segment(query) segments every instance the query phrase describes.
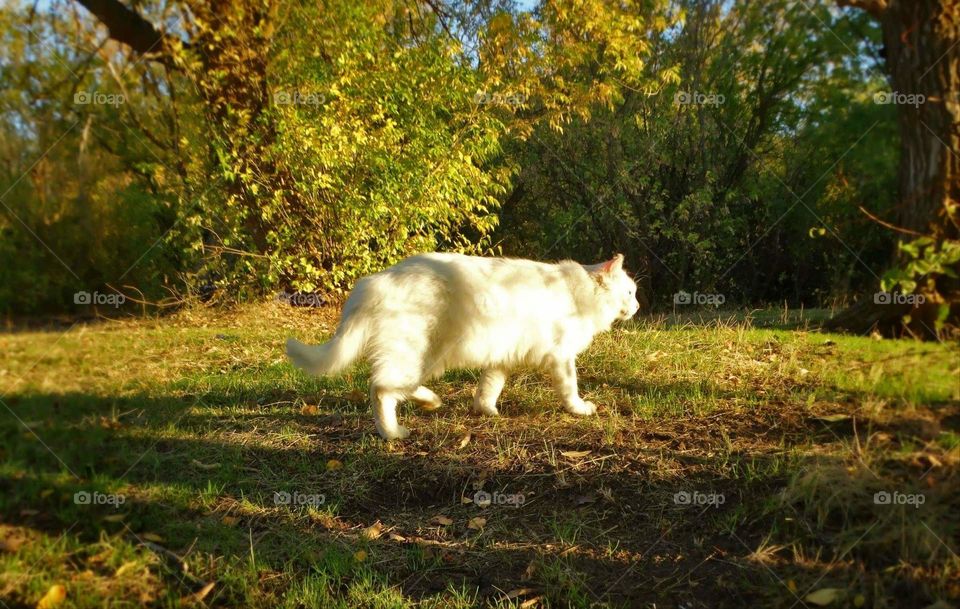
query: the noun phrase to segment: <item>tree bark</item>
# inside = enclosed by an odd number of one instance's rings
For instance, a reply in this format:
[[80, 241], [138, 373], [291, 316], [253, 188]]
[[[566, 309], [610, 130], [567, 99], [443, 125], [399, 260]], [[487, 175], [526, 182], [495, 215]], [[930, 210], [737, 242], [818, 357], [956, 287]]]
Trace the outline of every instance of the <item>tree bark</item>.
[[955, 0], [895, 0], [887, 5], [880, 17], [893, 93], [888, 100], [897, 103], [902, 155], [899, 166], [899, 195], [898, 224], [904, 228], [925, 234], [957, 238], [957, 219], [950, 216], [948, 206], [960, 200], [960, 98], [960, 3]]
[[[886, 53], [886, 66], [890, 79], [891, 93], [878, 95], [878, 103], [896, 103], [901, 142], [898, 175], [899, 202], [894, 223], [909, 231], [934, 238], [937, 243], [958, 238], [960, 227], [956, 206], [960, 200], [960, 39], [960, 2], [956, 0], [837, 0], [838, 6], [853, 6], [869, 12], [881, 25]], [[828, 323], [826, 327], [863, 332], [875, 329], [886, 335], [899, 335], [904, 331], [929, 337], [937, 335], [933, 329], [940, 302], [945, 301], [951, 310], [948, 320], [955, 323], [960, 313], [957, 281], [940, 275], [935, 289], [926, 302], [913, 306], [894, 306], [865, 301], [843, 312]], [[908, 314], [911, 322], [905, 326], [903, 320]]]

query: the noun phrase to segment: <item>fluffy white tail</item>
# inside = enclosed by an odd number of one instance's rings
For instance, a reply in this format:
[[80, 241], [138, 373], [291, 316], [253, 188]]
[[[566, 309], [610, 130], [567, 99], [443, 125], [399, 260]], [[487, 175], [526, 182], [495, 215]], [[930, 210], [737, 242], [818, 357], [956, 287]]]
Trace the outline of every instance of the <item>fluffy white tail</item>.
[[308, 373], [319, 376], [333, 375], [345, 369], [359, 357], [363, 348], [365, 339], [363, 331], [353, 326], [348, 326], [326, 343], [314, 346], [305, 344], [293, 338], [288, 338], [286, 345], [286, 352], [294, 365]]

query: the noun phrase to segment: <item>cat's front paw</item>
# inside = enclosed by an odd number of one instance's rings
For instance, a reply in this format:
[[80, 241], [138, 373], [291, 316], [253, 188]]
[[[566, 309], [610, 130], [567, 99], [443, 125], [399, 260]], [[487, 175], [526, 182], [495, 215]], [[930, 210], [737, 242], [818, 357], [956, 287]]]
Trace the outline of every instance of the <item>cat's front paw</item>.
[[595, 414], [597, 410], [597, 406], [593, 402], [581, 400], [578, 402], [566, 405], [566, 410], [572, 414], [587, 416]]
[[384, 440], [400, 440], [408, 438], [410, 435], [410, 430], [401, 425], [397, 425], [396, 427], [388, 429], [382, 429], [378, 427], [378, 432]]
[[496, 405], [485, 405], [475, 402], [472, 409], [475, 414], [486, 416], [499, 416], [499, 412]]

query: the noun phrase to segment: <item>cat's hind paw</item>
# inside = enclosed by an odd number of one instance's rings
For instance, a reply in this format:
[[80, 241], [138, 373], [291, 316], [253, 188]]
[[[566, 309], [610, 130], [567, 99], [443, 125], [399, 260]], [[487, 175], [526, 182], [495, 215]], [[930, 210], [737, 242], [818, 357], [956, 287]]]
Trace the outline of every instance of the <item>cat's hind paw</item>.
[[426, 412], [430, 412], [434, 411], [438, 409], [443, 405], [441, 400], [438, 399], [434, 401], [421, 401], [413, 400], [416, 405], [422, 410]]
[[597, 406], [593, 402], [581, 400], [579, 403], [572, 404], [568, 404], [565, 408], [569, 413], [582, 416], [587, 416], [595, 414], [597, 410]]

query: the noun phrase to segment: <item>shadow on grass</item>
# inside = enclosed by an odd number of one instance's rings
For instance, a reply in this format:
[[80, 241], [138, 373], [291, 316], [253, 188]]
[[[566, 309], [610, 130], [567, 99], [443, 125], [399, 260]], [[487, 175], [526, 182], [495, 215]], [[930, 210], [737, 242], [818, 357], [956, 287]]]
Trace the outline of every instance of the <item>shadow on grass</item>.
[[[335, 571], [332, 585], [343, 586], [357, 577], [375, 576], [417, 602], [448, 593], [451, 585], [491, 602], [511, 590], [527, 588], [557, 606], [643, 606], [794, 606], [807, 587], [836, 587], [869, 595], [885, 588], [883, 570], [898, 565], [897, 554], [877, 552], [873, 538], [847, 548], [844, 544], [875, 521], [887, 518], [864, 492], [878, 487], [867, 470], [850, 475], [843, 487], [783, 492], [812, 469], [846, 471], [846, 460], [785, 456], [785, 448], [810, 438], [809, 429], [823, 426], [801, 415], [778, 428], [757, 420], [722, 426], [713, 419], [689, 417], [669, 422], [635, 421], [631, 430], [645, 445], [610, 445], [590, 433], [556, 438], [557, 443], [591, 447], [593, 454], [571, 456], [544, 451], [537, 420], [517, 416], [506, 436], [527, 433], [523, 446], [501, 455], [500, 437], [478, 431], [466, 448], [439, 444], [433, 436], [390, 447], [374, 437], [365, 405], [349, 399], [322, 400], [319, 415], [300, 414], [289, 392], [264, 393], [260, 412], [236, 411], [237, 398], [229, 393], [184, 397], [61, 395], [23, 395], [6, 401], [22, 421], [1, 417], [0, 503], [4, 521], [93, 544], [106, 532], [140, 544], [147, 533], [158, 535], [173, 553], [227, 557], [221, 569], [255, 560], [254, 572], [281, 572], [296, 580]], [[893, 582], [903, 607], [933, 602], [925, 582], [908, 571]], [[222, 586], [212, 605], [249, 604], [250, 589], [236, 582]], [[484, 509], [463, 501], [479, 491], [489, 492], [496, 503]], [[790, 548], [825, 552], [825, 560], [797, 560]], [[170, 574], [166, 584], [187, 594], [192, 586]], [[362, 531], [378, 521], [384, 530], [375, 540]], [[680, 391], [680, 387], [633, 387], [637, 391]], [[359, 549], [371, 556], [366, 562], [353, 558]], [[523, 496], [521, 507], [511, 507], [510, 497]], [[822, 521], [811, 516], [825, 509], [830, 512]], [[957, 530], [933, 521], [936, 531]], [[792, 579], [798, 585], [795, 593], [784, 583]], [[956, 546], [948, 533], [942, 543]], [[204, 576], [218, 577], [215, 566]]]

